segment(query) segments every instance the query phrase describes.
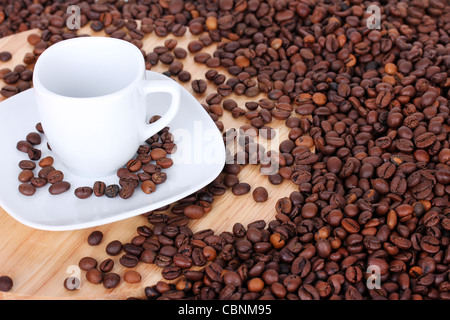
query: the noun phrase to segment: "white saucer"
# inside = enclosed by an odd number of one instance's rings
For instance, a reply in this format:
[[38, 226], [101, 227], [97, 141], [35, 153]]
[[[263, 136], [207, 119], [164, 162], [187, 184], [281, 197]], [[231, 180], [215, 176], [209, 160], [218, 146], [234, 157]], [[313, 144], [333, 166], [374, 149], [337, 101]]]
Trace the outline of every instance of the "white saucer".
[[[199, 102], [183, 87], [181, 106], [178, 114], [169, 125], [170, 132], [174, 134], [177, 151], [171, 155], [175, 165], [163, 171], [167, 173], [167, 182], [157, 186], [156, 192], [149, 195], [143, 193], [139, 187], [130, 199], [99, 197], [92, 196], [84, 201], [75, 197], [74, 190], [82, 186], [92, 186], [95, 180], [101, 180], [108, 184], [119, 183], [116, 175], [95, 179], [76, 176], [64, 167], [46, 146], [47, 142], [43, 134], [42, 144], [36, 147], [42, 151], [42, 158], [51, 154], [55, 159], [54, 167], [64, 172], [66, 181], [71, 182], [71, 189], [65, 193], [54, 196], [48, 192], [49, 185], [39, 188], [33, 196], [24, 196], [18, 190], [19, 183], [18, 176], [21, 170], [18, 166], [19, 161], [28, 159], [28, 155], [19, 151], [15, 147], [19, 140], [24, 140], [28, 132], [36, 132], [35, 126], [39, 120], [34, 98], [34, 90], [30, 89], [6, 100], [0, 104], [0, 206], [15, 219], [26, 225], [37, 229], [57, 231], [80, 229], [101, 225], [128, 218], [165, 206], [191, 194], [207, 185], [219, 175], [225, 163], [225, 150], [221, 133]], [[149, 95], [152, 105], [158, 107], [149, 110], [149, 115], [157, 114], [163, 115], [171, 97], [165, 93]], [[147, 71], [147, 79], [169, 79], [165, 76], [155, 72]], [[34, 171], [36, 176], [39, 169], [38, 164]]]

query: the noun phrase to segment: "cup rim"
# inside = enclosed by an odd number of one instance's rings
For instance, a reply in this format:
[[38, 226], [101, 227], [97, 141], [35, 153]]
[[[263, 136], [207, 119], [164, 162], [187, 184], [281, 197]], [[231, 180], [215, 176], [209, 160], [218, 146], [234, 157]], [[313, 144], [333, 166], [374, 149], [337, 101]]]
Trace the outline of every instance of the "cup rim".
[[[80, 100], [90, 100], [112, 98], [120, 95], [124, 92], [128, 90], [142, 80], [138, 75], [143, 74], [145, 79], [145, 65], [144, 58], [141, 51], [134, 45], [125, 40], [100, 36], [84, 36], [60, 41], [52, 45], [43, 52], [38, 58], [35, 65], [33, 73], [33, 86], [35, 90], [45, 94], [64, 98]], [[136, 54], [137, 59], [131, 57], [129, 58], [134, 60], [139, 64], [135, 78], [125, 86], [118, 90], [107, 94], [90, 97], [76, 97], [59, 94], [47, 88], [40, 80], [40, 72], [41, 66], [45, 59], [54, 51], [61, 47], [66, 47], [72, 45], [77, 42], [92, 42], [90, 41], [101, 42], [108, 42], [112, 43], [114, 42], [118, 45], [127, 46], [133, 50]]]

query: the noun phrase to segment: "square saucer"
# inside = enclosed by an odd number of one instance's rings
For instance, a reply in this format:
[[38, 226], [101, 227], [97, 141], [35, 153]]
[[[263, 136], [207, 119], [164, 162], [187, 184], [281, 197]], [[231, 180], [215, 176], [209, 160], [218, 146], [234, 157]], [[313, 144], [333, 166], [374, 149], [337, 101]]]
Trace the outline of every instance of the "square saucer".
[[[0, 103], [0, 149], [2, 154], [0, 158], [0, 206], [15, 219], [26, 225], [37, 229], [55, 231], [73, 230], [97, 226], [129, 218], [159, 208], [177, 201], [204, 187], [215, 179], [221, 172], [225, 163], [225, 150], [221, 133], [199, 102], [182, 86], [181, 105], [178, 113], [169, 125], [177, 146], [176, 153], [170, 155], [175, 165], [163, 171], [167, 173], [167, 181], [157, 186], [156, 192], [148, 195], [138, 189], [130, 199], [99, 197], [92, 196], [84, 200], [76, 198], [73, 191], [79, 186], [92, 186], [96, 180], [101, 180], [108, 184], [119, 184], [117, 175], [94, 178], [80, 177], [69, 171], [47, 147], [45, 135], [41, 134], [42, 142], [37, 148], [42, 151], [42, 158], [51, 155], [55, 160], [53, 167], [64, 172], [65, 176], [64, 180], [70, 182], [71, 190], [59, 195], [51, 195], [48, 191], [49, 185], [37, 189], [33, 196], [22, 195], [18, 190], [19, 183], [18, 176], [21, 170], [18, 166], [19, 161], [28, 159], [28, 155], [15, 149], [17, 142], [24, 139], [29, 132], [36, 132], [35, 125], [40, 122], [34, 95], [34, 89], [27, 90]], [[163, 93], [149, 94], [148, 115], [163, 115], [170, 102], [170, 95]], [[147, 80], [163, 80], [174, 81], [159, 73], [147, 71], [146, 76]], [[34, 170], [36, 176], [39, 167]]]

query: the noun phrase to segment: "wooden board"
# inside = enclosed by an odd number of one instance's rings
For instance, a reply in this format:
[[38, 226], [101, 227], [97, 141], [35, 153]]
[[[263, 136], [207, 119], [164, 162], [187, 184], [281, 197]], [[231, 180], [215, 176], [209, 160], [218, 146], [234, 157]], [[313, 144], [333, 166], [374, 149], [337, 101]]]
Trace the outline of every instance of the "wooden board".
[[[102, 226], [82, 230], [59, 232], [42, 231], [30, 228], [16, 221], [0, 208], [0, 275], [8, 275], [15, 281], [11, 291], [7, 293], [0, 292], [0, 299], [122, 299], [130, 297], [144, 298], [144, 288], [162, 279], [161, 269], [154, 265], [140, 263], [134, 268], [143, 275], [140, 284], [128, 284], [122, 280], [117, 288], [108, 290], [101, 285], [93, 285], [86, 280], [84, 271], [80, 271], [81, 286], [80, 290], [68, 291], [63, 286], [64, 279], [72, 274], [71, 266], [76, 265], [82, 257], [91, 256], [100, 262], [109, 257], [105, 251], [106, 244], [117, 239], [124, 243], [129, 242], [136, 233], [136, 227], [149, 224], [144, 216], [139, 216]], [[231, 231], [234, 224], [239, 221], [245, 226], [250, 222], [261, 219], [268, 222], [274, 218], [276, 201], [297, 189], [293, 183], [286, 181], [277, 186], [271, 185], [266, 177], [259, 173], [260, 167], [256, 165], [246, 165], [239, 175], [240, 181], [249, 183], [252, 187], [265, 186], [269, 192], [269, 199], [264, 203], [254, 203], [251, 193], [236, 198], [229, 190], [225, 195], [215, 198], [212, 211], [200, 220], [191, 221], [189, 225], [194, 232], [205, 229], [213, 229], [217, 234], [223, 231]], [[33, 49], [26, 40], [30, 33], [39, 33], [37, 29], [0, 39], [0, 51], [10, 51], [14, 56], [9, 62], [0, 62], [0, 69], [7, 67], [12, 68], [22, 62], [24, 55]], [[185, 69], [192, 73], [192, 79], [205, 79], [206, 66], [194, 62], [192, 55], [182, 60]], [[250, 122], [243, 117], [238, 120], [234, 119], [228, 111], [220, 118], [226, 128], [238, 127]], [[156, 46], [163, 45], [165, 39], [152, 34], [144, 38], [144, 48], [148, 53]], [[104, 235], [102, 243], [96, 247], [88, 246], [86, 239], [93, 230], [101, 230]], [[270, 125], [278, 130], [280, 142], [286, 139], [289, 129], [284, 125], [284, 121], [274, 120]], [[210, 82], [207, 92], [201, 95], [193, 93], [190, 82], [183, 84], [202, 104], [209, 93], [215, 92], [216, 86]], [[262, 95], [251, 98], [233, 95], [228, 97], [235, 99], [241, 107], [248, 101], [257, 101], [266, 96]], [[177, 38], [179, 47], [187, 48], [187, 44], [197, 36], [186, 35]], [[113, 257], [115, 264], [113, 271], [122, 276], [126, 270], [118, 261], [119, 257]], [[160, 63], [152, 70], [163, 72], [169, 67]], [[102, 36], [104, 33], [93, 33], [86, 27], [78, 32]], [[203, 50], [212, 54], [216, 47], [215, 43]], [[231, 77], [225, 70], [217, 69], [221, 73]], [[166, 38], [176, 38], [172, 35]]]

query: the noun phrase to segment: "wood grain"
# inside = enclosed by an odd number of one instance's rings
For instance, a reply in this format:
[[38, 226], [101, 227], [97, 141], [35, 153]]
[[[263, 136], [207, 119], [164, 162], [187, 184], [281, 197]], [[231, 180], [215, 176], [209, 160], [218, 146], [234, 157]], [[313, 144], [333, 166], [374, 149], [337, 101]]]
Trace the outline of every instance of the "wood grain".
[[[91, 256], [100, 262], [109, 257], [105, 251], [106, 244], [117, 239], [127, 244], [136, 233], [136, 227], [149, 224], [143, 215], [99, 227], [73, 231], [55, 232], [36, 230], [21, 224], [8, 215], [4, 210], [0, 208], [0, 275], [9, 275], [15, 284], [9, 293], [0, 293], [0, 299], [122, 299], [130, 297], [144, 298], [144, 288], [161, 280], [161, 269], [153, 265], [139, 263], [135, 269], [142, 274], [142, 281], [138, 284], [128, 284], [122, 280], [117, 288], [108, 290], [101, 285], [94, 285], [86, 281], [84, 270], [80, 272], [81, 286], [80, 290], [68, 291], [63, 286], [64, 279], [72, 274], [68, 271], [72, 265], [76, 266], [82, 257]], [[286, 181], [277, 186], [271, 185], [266, 176], [259, 174], [259, 165], [246, 165], [239, 175], [240, 181], [249, 183], [253, 189], [258, 186], [265, 186], [269, 193], [269, 199], [264, 203], [257, 203], [253, 201], [251, 193], [238, 197], [227, 191], [225, 195], [216, 198], [212, 211], [200, 220], [191, 221], [189, 225], [194, 232], [203, 229], [212, 229], [217, 233], [224, 231], [230, 231], [236, 222], [240, 222], [245, 226], [254, 220], [264, 220], [268, 222], [274, 218], [276, 201], [297, 189], [293, 183]], [[10, 51], [14, 57], [6, 63], [0, 62], [0, 69], [7, 67], [12, 68], [23, 61], [24, 55], [34, 49], [26, 41], [29, 34], [40, 32], [36, 29], [0, 39], [0, 51]], [[190, 54], [183, 62], [184, 68], [192, 74], [192, 79], [205, 79], [206, 66], [194, 62]], [[250, 122], [243, 117], [237, 120], [232, 117], [228, 111], [220, 119], [226, 128], [237, 128]], [[144, 49], [150, 53], [155, 46], [164, 45], [164, 39], [151, 34], [144, 38]], [[94, 230], [101, 230], [105, 236], [99, 246], [94, 247], [87, 245], [87, 237]], [[289, 129], [284, 125], [284, 121], [274, 120], [270, 125], [278, 130], [279, 142], [286, 140]], [[202, 104], [209, 93], [215, 92], [216, 87], [210, 82], [207, 91], [201, 95], [193, 93], [190, 82], [183, 84]], [[251, 98], [232, 94], [229, 98], [234, 98], [242, 108], [247, 101], [257, 101], [266, 96], [262, 95]], [[199, 37], [190, 35], [188, 31], [185, 36], [176, 38], [169, 36], [178, 40], [178, 46], [187, 49], [188, 42]], [[119, 256], [111, 258], [116, 262], [113, 271], [122, 276], [126, 270], [119, 262]], [[78, 33], [88, 33], [94, 36], [104, 36], [104, 33], [93, 33], [90, 28], [86, 27]], [[169, 67], [160, 63], [151, 70], [162, 72]], [[203, 50], [212, 54], [216, 47], [216, 43]], [[226, 70], [216, 69], [220, 72], [230, 77]]]

